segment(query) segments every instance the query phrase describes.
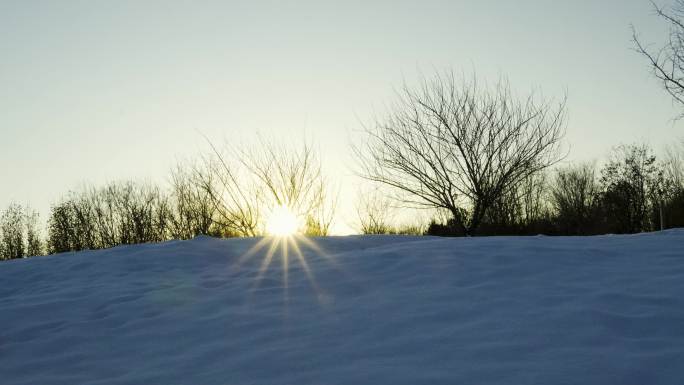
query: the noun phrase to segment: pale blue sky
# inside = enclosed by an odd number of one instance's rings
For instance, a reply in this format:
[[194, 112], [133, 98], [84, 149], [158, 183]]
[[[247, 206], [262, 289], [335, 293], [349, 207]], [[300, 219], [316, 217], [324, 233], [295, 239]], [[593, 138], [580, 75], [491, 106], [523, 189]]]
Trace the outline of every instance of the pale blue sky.
[[645, 140], [657, 149], [684, 133], [682, 122], [672, 123], [678, 111], [650, 73], [645, 61], [631, 50], [629, 23], [634, 23], [646, 41], [662, 42], [665, 31], [646, 0], [600, 1], [313, 1], [285, 2], [175, 1], [0, 1], [0, 208], [12, 201], [32, 204], [45, 219], [49, 205], [65, 192], [85, 182], [99, 183], [120, 178], [148, 179], [163, 182], [176, 160], [207, 150], [198, 130], [217, 140], [250, 140], [256, 132], [287, 138], [310, 137], [321, 147], [326, 167], [342, 183], [341, 210], [352, 207], [355, 181], [347, 165], [352, 164], [347, 143], [355, 138], [354, 131], [392, 100], [393, 88], [416, 79], [418, 69], [428, 73], [434, 68], [478, 73], [480, 77], [493, 80], [500, 74], [507, 75], [516, 91], [525, 92], [538, 88], [550, 97], [568, 93], [568, 143], [571, 147], [570, 160], [599, 159], [615, 144]]

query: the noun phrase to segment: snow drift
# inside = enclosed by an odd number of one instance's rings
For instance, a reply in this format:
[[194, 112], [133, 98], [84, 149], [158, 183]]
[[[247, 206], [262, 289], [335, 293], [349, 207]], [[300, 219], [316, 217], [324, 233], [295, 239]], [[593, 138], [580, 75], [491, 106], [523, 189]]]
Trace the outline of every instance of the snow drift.
[[0, 384], [514, 384], [681, 384], [684, 374], [684, 229], [627, 236], [446, 238], [382, 236], [334, 237], [314, 240], [321, 250], [299, 243], [311, 276], [290, 248], [286, 276], [281, 252], [277, 250], [263, 275], [268, 247], [240, 260], [260, 239], [197, 239], [75, 253], [0, 263]]

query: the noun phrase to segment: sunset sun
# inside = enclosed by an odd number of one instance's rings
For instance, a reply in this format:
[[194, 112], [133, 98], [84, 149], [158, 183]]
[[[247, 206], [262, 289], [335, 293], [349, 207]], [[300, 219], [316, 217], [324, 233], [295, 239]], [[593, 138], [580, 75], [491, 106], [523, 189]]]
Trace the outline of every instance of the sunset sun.
[[269, 235], [283, 237], [291, 236], [297, 233], [299, 226], [299, 221], [296, 215], [286, 206], [282, 205], [275, 208], [269, 217], [266, 226], [266, 230]]

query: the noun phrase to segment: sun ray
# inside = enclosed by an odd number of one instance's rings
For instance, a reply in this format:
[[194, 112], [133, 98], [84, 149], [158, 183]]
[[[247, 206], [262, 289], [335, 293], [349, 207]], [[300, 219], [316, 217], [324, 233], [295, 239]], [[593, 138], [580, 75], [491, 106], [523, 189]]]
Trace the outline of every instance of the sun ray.
[[258, 253], [261, 249], [265, 247], [270, 240], [268, 237], [263, 237], [236, 261], [233, 265], [233, 270], [239, 270], [240, 266], [254, 255]]
[[323, 257], [337, 269], [340, 270], [341, 268], [337, 262], [323, 249], [317, 244], [313, 241], [306, 237], [300, 234], [295, 234], [294, 237], [303, 244], [314, 251], [317, 255]]
[[318, 292], [319, 290], [317, 283], [313, 274], [295, 239], [289, 239], [292, 243], [294, 253], [298, 259], [310, 282], [314, 289]]
[[282, 260], [283, 276], [283, 284], [286, 291], [288, 287], [288, 271], [289, 267], [288, 254], [288, 245], [290, 237], [284, 237], [280, 239], [281, 249]]
[[[267, 235], [258, 241], [243, 254], [237, 260], [233, 265], [234, 270], [238, 268], [256, 255], [260, 255], [263, 259], [254, 263], [259, 265], [250, 296], [259, 288], [262, 280], [267, 273], [273, 261], [277, 257], [281, 258], [283, 299], [285, 307], [289, 301], [290, 269], [291, 260], [296, 260], [309, 283], [311, 287], [317, 294], [320, 301], [324, 294], [317, 281], [312, 266], [317, 264], [311, 264], [307, 257], [324, 258], [335, 269], [345, 273], [328, 253], [313, 240], [309, 239], [300, 232], [303, 228], [303, 222], [301, 217], [297, 217], [287, 206], [278, 206], [272, 210], [264, 227]], [[303, 275], [296, 274], [297, 279]]]
[[277, 248], [279, 241], [277, 238], [271, 238], [271, 243], [267, 253], [259, 269], [258, 274], [255, 280], [254, 289], [258, 288], [262, 278], [269, 266]]
[[289, 278], [288, 273], [289, 275], [289, 267], [288, 252], [289, 254], [288, 245], [288, 241], [291, 237], [282, 237], [281, 240], [282, 259], [283, 279], [283, 297], [286, 308], [286, 310], [289, 302], [289, 281], [288, 283]]

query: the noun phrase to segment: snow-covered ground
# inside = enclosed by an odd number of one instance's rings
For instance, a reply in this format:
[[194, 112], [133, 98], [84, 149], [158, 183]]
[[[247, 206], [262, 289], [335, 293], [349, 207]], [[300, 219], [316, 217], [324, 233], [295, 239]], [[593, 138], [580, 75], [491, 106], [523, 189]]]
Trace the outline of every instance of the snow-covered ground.
[[299, 243], [312, 276], [308, 275], [291, 245], [288, 251], [288, 270], [284, 275], [282, 252], [278, 249], [262, 275], [270, 245], [250, 254], [246, 254], [260, 239], [198, 239], [67, 254], [0, 263], [0, 384], [553, 384], [684, 384], [684, 229], [665, 232], [625, 236], [446, 238], [377, 236], [334, 237], [314, 240], [321, 250]]

